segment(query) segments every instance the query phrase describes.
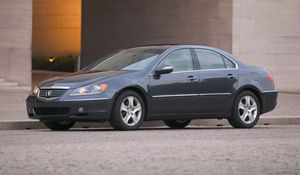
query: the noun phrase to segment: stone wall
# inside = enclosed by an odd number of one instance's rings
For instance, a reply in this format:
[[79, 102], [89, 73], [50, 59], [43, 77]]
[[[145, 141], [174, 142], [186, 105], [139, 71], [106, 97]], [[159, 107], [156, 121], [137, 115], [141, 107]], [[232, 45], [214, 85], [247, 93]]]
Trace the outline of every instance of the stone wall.
[[202, 44], [217, 47], [231, 52], [232, 40], [232, 0], [150, 0], [133, 0], [129, 1], [119, 0], [87, 0], [82, 2], [83, 8], [82, 13], [82, 48], [81, 52], [84, 66], [94, 60], [117, 49], [134, 46], [152, 44], [174, 43], [193, 44]]
[[33, 42], [32, 46], [33, 52], [33, 56], [43, 56], [66, 55], [70, 54], [73, 55], [80, 55], [80, 48], [81, 26], [81, 0], [33, 0]]
[[296, 92], [300, 92], [300, 12], [300, 1], [298, 0], [233, 0], [233, 54], [242, 58], [251, 64], [266, 67], [273, 75], [278, 89], [282, 91]]
[[32, 0], [0, 0], [0, 78], [4, 78], [9, 81], [15, 81], [23, 85], [31, 85], [31, 47], [32, 25]]

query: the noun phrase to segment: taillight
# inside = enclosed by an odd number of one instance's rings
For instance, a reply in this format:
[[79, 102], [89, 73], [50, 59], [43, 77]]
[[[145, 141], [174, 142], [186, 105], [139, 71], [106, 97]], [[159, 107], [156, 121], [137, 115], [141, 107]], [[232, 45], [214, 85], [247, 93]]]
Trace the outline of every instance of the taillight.
[[271, 73], [268, 73], [266, 76], [267, 81], [268, 79], [274, 86], [274, 80]]

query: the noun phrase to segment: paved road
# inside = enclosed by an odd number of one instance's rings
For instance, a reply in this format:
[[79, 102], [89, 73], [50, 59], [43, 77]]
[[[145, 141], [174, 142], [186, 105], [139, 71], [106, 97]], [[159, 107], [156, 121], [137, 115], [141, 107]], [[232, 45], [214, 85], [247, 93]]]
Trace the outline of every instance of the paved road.
[[163, 128], [149, 128], [136, 131], [122, 132], [109, 129], [79, 129], [66, 132], [54, 132], [46, 130], [38, 130], [0, 131], [0, 175], [37, 174], [51, 174], [55, 175], [64, 174], [86, 175], [93, 174], [98, 175], [105, 174], [140, 175], [147, 174], [151, 175], [186, 174], [236, 174], [240, 175], [247, 174], [251, 175], [268, 174], [291, 174], [295, 175], [300, 174], [300, 126], [262, 126], [251, 129], [233, 129], [229, 127], [192, 127], [182, 130], [174, 130]]

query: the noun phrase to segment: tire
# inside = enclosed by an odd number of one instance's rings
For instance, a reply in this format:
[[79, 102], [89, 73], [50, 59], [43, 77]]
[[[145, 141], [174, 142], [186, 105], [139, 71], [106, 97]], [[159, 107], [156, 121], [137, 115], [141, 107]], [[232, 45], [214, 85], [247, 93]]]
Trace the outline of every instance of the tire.
[[46, 127], [54, 131], [65, 131], [70, 129], [75, 123], [75, 122], [68, 121], [64, 121], [62, 122], [47, 122], [43, 123], [47, 126]]
[[143, 100], [139, 94], [133, 91], [128, 90], [123, 92], [117, 97], [117, 98], [114, 104], [112, 114], [110, 121], [111, 126], [115, 129], [118, 130], [136, 130], [142, 123], [144, 119], [145, 115], [145, 108]]
[[163, 120], [164, 123], [169, 127], [175, 129], [181, 129], [186, 127], [191, 121], [192, 120]]
[[232, 114], [232, 116], [228, 118], [229, 123], [235, 128], [251, 128], [255, 126], [259, 119], [261, 108], [260, 102], [255, 94], [249, 91], [242, 91], [237, 97], [234, 103]]

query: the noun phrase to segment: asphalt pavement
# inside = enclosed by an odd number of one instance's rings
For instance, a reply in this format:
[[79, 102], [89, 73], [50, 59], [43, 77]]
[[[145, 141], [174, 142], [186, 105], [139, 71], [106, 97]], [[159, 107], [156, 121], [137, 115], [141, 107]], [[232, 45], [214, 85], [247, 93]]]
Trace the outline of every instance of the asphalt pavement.
[[31, 130], [0, 130], [0, 175], [5, 175], [50, 174], [57, 175], [64, 174], [81, 175], [100, 174], [144, 175], [193, 174], [197, 175], [201, 174], [260, 175], [270, 174], [275, 175], [290, 174], [295, 175], [300, 174], [300, 126], [286, 126], [258, 126], [252, 129], [234, 129], [230, 127], [202, 127], [190, 126], [186, 129], [180, 130], [169, 129], [165, 127], [145, 128], [135, 131], [116, 131], [104, 128], [98, 129], [75, 129], [64, 132], [55, 132], [43, 129]]

